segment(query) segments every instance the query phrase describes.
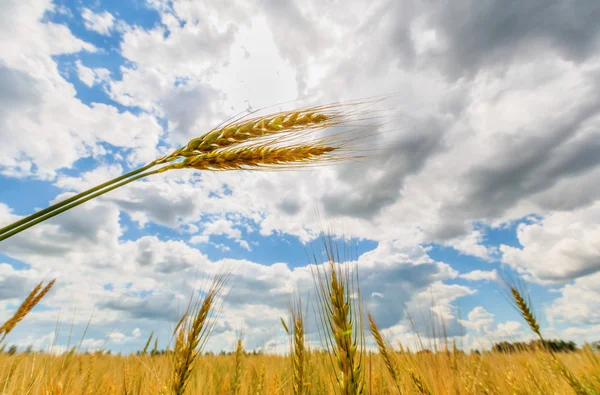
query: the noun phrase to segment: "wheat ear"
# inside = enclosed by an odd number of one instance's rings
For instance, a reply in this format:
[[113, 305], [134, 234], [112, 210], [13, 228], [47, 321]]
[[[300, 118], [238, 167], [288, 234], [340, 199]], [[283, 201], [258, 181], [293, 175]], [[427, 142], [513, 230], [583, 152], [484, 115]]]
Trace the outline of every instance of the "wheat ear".
[[306, 353], [305, 346], [305, 332], [301, 298], [299, 295], [292, 303], [290, 310], [291, 319], [292, 323], [291, 344], [292, 374], [293, 378], [293, 391], [294, 395], [300, 395], [304, 394], [305, 378]]
[[151, 332], [143, 349], [141, 353], [142, 355], [146, 355], [148, 349], [153, 337], [153, 332]]
[[536, 318], [531, 307], [531, 301], [529, 297], [530, 296], [524, 297], [525, 291], [518, 288], [520, 288], [517, 284], [509, 282], [505, 280], [505, 283], [508, 287], [514, 304], [531, 329], [539, 338], [544, 349], [549, 353], [556, 368], [561, 375], [569, 384], [576, 394], [581, 395], [589, 394], [584, 386], [558, 358], [550, 346], [548, 347], [544, 338], [541, 333], [539, 323]]
[[[321, 271], [317, 262], [313, 274], [317, 297], [317, 304], [319, 309], [326, 347], [333, 356], [332, 361], [337, 372], [336, 383], [336, 392], [346, 395], [363, 394], [365, 390], [365, 383], [363, 367], [364, 349], [364, 338], [362, 330], [362, 320], [361, 311], [356, 300], [352, 299], [355, 284], [347, 265], [341, 263], [339, 251], [335, 247], [331, 237], [322, 237], [328, 261], [325, 265], [329, 268]], [[359, 296], [361, 293], [356, 289]]]
[[398, 393], [402, 393], [401, 388], [400, 378], [398, 374], [396, 366], [388, 350], [388, 346], [384, 340], [376, 323], [370, 313], [368, 314], [369, 326], [370, 330], [373, 337], [377, 345], [379, 352], [390, 375], [398, 392]]
[[236, 395], [240, 394], [241, 387], [241, 383], [243, 371], [243, 352], [244, 354], [242, 340], [243, 339], [239, 338], [237, 344], [235, 355], [235, 371], [233, 381], [232, 390], [232, 394]]
[[193, 139], [184, 146], [160, 160], [167, 163], [180, 157], [194, 156], [200, 153], [210, 152], [254, 139], [292, 131], [322, 128], [336, 124], [342, 114], [326, 110], [335, 108], [331, 106], [323, 106], [296, 111], [283, 112], [262, 117], [257, 117], [234, 123], [215, 129], [202, 136]]
[[19, 307], [13, 316], [0, 327], [0, 334], [2, 334], [2, 338], [0, 338], [0, 343], [4, 340], [9, 333], [13, 330], [17, 323], [21, 321], [41, 300], [49, 291], [57, 280], [53, 279], [42, 289], [42, 283], [39, 283], [30, 293]]
[[198, 356], [201, 352], [214, 326], [214, 317], [210, 317], [212, 312], [229, 279], [229, 276], [221, 274], [214, 277], [211, 285], [204, 298], [196, 300], [188, 309], [184, 314], [186, 322], [179, 326], [175, 334], [176, 339], [174, 349], [174, 373], [171, 387], [174, 394], [180, 395], [184, 393], [191, 373], [193, 369]]
[[[354, 154], [357, 150], [348, 146], [349, 142], [356, 141], [356, 137], [349, 139], [352, 134], [365, 138], [366, 136], [362, 129], [370, 129], [375, 126], [358, 126], [357, 121], [372, 119], [365, 116], [369, 113], [359, 109], [370, 101], [358, 101], [344, 104], [340, 103], [272, 114], [229, 123], [190, 141], [187, 145], [140, 168], [90, 189], [28, 216], [0, 229], [0, 242], [29, 228], [88, 201], [136, 180], [171, 169], [186, 168], [205, 170], [274, 169], [281, 169], [362, 157]], [[321, 129], [332, 127], [348, 127], [357, 125], [359, 129], [340, 133], [333, 139], [322, 139], [317, 142], [307, 143], [307, 135]], [[337, 157], [331, 153], [343, 147], [347, 150]], [[157, 170], [151, 170], [155, 165], [167, 165]], [[302, 141], [290, 144], [294, 138]]]

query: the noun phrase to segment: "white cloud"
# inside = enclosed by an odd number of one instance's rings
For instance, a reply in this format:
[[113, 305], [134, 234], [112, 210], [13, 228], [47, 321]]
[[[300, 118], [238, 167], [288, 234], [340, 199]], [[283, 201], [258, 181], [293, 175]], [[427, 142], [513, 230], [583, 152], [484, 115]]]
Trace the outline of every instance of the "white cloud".
[[595, 274], [578, 279], [560, 289], [560, 296], [551, 303], [546, 309], [546, 313], [550, 321], [556, 324], [565, 323], [572, 327], [576, 327], [582, 325], [600, 325], [600, 312], [598, 308], [598, 302], [600, 299], [600, 272]]
[[[53, 178], [59, 168], [69, 167], [80, 158], [92, 156], [99, 157], [106, 153], [103, 142], [119, 147], [134, 148], [128, 159], [133, 165], [154, 159], [157, 155], [156, 148], [162, 129], [153, 116], [142, 114], [138, 116], [127, 112], [119, 112], [115, 107], [102, 104], [84, 105], [76, 96], [75, 88], [59, 74], [53, 55], [96, 50], [93, 46], [74, 37], [66, 26], [41, 21], [45, 11], [51, 7], [48, 2], [35, 0], [31, 3], [10, 1], [0, 6], [0, 59], [0, 81], [4, 89], [0, 91], [0, 135], [4, 143], [0, 148], [0, 172], [7, 175], [20, 176], [34, 175], [40, 178]], [[101, 79], [106, 77], [104, 70], [95, 70], [95, 78]], [[88, 74], [83, 79], [90, 83]]]
[[475, 348], [488, 349], [495, 343], [503, 341], [528, 341], [533, 339], [535, 335], [531, 333], [527, 332], [528, 328], [523, 328], [523, 325], [519, 322], [514, 321], [498, 322], [494, 315], [481, 306], [477, 306], [470, 311], [466, 320], [461, 320], [461, 323], [466, 327], [473, 330], [473, 334], [469, 334], [466, 338], [467, 344], [467, 349]]
[[503, 245], [501, 249], [504, 261], [534, 279], [545, 282], [562, 282], [600, 272], [600, 247], [597, 242], [600, 237], [600, 202], [596, 202], [590, 206], [566, 212], [554, 212], [549, 214], [539, 222], [519, 225], [517, 232], [518, 239], [523, 248], [519, 248]]
[[110, 80], [110, 71], [104, 68], [94, 68], [94, 69], [84, 66], [80, 60], [76, 60], [76, 67], [79, 79], [85, 84], [89, 87], [91, 87], [99, 83], [104, 82]]
[[107, 11], [96, 13], [88, 8], [84, 8], [81, 13], [81, 15], [84, 21], [84, 26], [89, 30], [94, 31], [102, 35], [110, 35], [111, 31], [115, 25], [115, 19], [113, 15]]
[[495, 281], [499, 279], [497, 271], [495, 269], [491, 271], [474, 270], [468, 273], [462, 274], [461, 273], [460, 277], [470, 281]]

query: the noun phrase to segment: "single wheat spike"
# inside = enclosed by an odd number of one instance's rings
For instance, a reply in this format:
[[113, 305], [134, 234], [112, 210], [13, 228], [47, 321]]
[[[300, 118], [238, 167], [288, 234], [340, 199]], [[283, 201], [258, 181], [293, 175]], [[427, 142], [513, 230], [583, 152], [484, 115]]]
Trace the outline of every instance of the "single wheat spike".
[[147, 353], [147, 351], [153, 337], [153, 332], [150, 334], [141, 353], [142, 355], [146, 355]]
[[151, 355], [154, 356], [158, 354], [158, 337], [155, 337], [155, 340], [153, 350], [151, 351]]
[[291, 310], [291, 315], [293, 327], [293, 343], [291, 352], [292, 364], [293, 386], [293, 391], [294, 395], [302, 395], [305, 391], [305, 369], [306, 359], [305, 342], [304, 321], [302, 313], [302, 304], [299, 296]]
[[183, 315], [186, 317], [192, 317], [191, 324], [182, 324], [178, 329], [176, 333], [176, 340], [174, 348], [174, 375], [171, 388], [173, 393], [179, 395], [184, 393], [191, 373], [193, 369], [198, 356], [201, 352], [210, 333], [213, 327], [210, 317], [210, 313], [214, 308], [217, 300], [224, 288], [229, 278], [227, 275], [218, 275], [213, 280], [212, 284], [203, 300], [199, 300]]
[[[336, 372], [336, 392], [347, 395], [363, 394], [365, 390], [365, 381], [363, 368], [364, 338], [362, 330], [362, 317], [358, 302], [354, 303], [351, 297], [355, 290], [348, 268], [342, 264], [339, 254], [331, 239], [323, 236], [328, 268], [321, 273], [317, 262], [313, 274], [318, 301], [317, 305], [319, 309], [327, 348], [333, 355], [333, 361]], [[360, 291], [356, 290], [360, 296]]]
[[368, 316], [370, 331], [374, 338], [378, 348], [380, 355], [382, 358], [398, 392], [401, 393], [401, 385], [399, 376], [394, 362], [392, 359], [392, 357], [388, 351], [388, 347], [381, 334], [378, 327], [370, 313], [369, 312]]
[[335, 159], [330, 155], [326, 155], [336, 150], [336, 147], [315, 145], [305, 145], [293, 147], [252, 147], [252, 146], [235, 149], [229, 149], [221, 150], [189, 157], [182, 161], [162, 167], [157, 171], [160, 172], [175, 169], [189, 168], [199, 170], [227, 170], [258, 169], [283, 167], [289, 168], [295, 165], [301, 165], [311, 163], [323, 163]]
[[528, 303], [515, 286], [511, 286], [510, 289], [512, 295], [515, 303], [519, 311], [533, 332], [538, 335], [543, 342], [543, 338], [541, 334], [540, 329], [539, 323], [536, 318], [533, 312]]
[[2, 338], [0, 338], [0, 342], [2, 342], [15, 326], [19, 322], [34, 308], [49, 291], [55, 283], [55, 278], [42, 289], [42, 283], [39, 283], [31, 292], [17, 310], [13, 316], [0, 327], [0, 334], [2, 334]]
[[540, 331], [540, 326], [533, 312], [529, 298], [526, 299], [517, 287], [517, 286], [506, 283], [508, 286], [514, 302], [517, 308], [534, 333], [538, 335], [543, 347], [550, 355], [553, 361], [555, 367], [561, 375], [569, 384], [576, 394], [583, 395], [589, 393], [583, 385], [558, 358], [553, 351], [551, 347], [548, 347], [546, 342]]
[[235, 355], [235, 371], [233, 379], [232, 390], [232, 395], [239, 395], [241, 390], [241, 383], [243, 371], [242, 363], [243, 361], [243, 347], [241, 338], [237, 340], [237, 345]]

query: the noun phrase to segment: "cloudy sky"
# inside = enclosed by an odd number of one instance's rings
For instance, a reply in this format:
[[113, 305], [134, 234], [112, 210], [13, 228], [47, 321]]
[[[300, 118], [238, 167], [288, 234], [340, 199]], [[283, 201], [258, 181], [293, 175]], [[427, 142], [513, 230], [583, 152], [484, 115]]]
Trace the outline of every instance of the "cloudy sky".
[[278, 317], [286, 315], [290, 290], [311, 291], [311, 276], [305, 253], [320, 230], [318, 216], [355, 243], [364, 301], [389, 337], [408, 341], [413, 331], [402, 303], [417, 321], [435, 314], [447, 321], [448, 334], [467, 347], [489, 347], [491, 341], [531, 337], [523, 322], [502, 296], [499, 275], [521, 277], [526, 283], [546, 335], [580, 342], [596, 340], [600, 329], [600, 24], [600, 4], [595, 0], [516, 1], [312, 0], [219, 2], [179, 0], [90, 1], [72, 0], [3, 0], [0, 5], [0, 224], [7, 224], [39, 208], [146, 163], [240, 112], [292, 101], [294, 105], [321, 104], [395, 93], [386, 106], [393, 128], [378, 135], [376, 145], [392, 148], [375, 160], [296, 172], [260, 173], [178, 171], [134, 183], [0, 243], [0, 319], [8, 318], [35, 283], [58, 278], [52, 293], [9, 337], [9, 343], [45, 348], [53, 341], [57, 318], [62, 323], [56, 344], [65, 346], [72, 321], [75, 339], [93, 317], [82, 347], [97, 348], [109, 337], [109, 349], [128, 352], [141, 348], [153, 329], [163, 346], [195, 285], [194, 279], [228, 266], [236, 274], [209, 349], [233, 349], [236, 335], [242, 331], [247, 348], [284, 349], [286, 342]]

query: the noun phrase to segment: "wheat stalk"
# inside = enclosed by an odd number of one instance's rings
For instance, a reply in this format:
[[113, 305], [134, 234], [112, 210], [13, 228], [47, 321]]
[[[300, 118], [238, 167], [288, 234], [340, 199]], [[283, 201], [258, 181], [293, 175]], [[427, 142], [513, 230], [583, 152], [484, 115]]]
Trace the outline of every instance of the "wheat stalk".
[[[313, 274], [322, 326], [325, 337], [325, 346], [333, 356], [332, 361], [337, 371], [336, 384], [336, 392], [346, 395], [363, 394], [365, 390], [365, 384], [363, 367], [364, 351], [364, 338], [362, 330], [362, 315], [356, 299], [352, 299], [355, 284], [347, 265], [341, 263], [339, 251], [335, 247], [331, 238], [322, 237], [328, 262], [323, 265], [328, 265], [328, 269], [320, 270], [317, 261]], [[359, 296], [361, 293], [356, 289]]]
[[174, 349], [174, 373], [171, 387], [174, 394], [180, 395], [184, 393], [191, 373], [194, 369], [194, 365], [198, 356], [201, 352], [213, 327], [214, 322], [214, 318], [210, 315], [214, 308], [217, 301], [229, 279], [229, 275], [219, 274], [213, 278], [212, 283], [203, 300], [198, 299], [192, 304], [184, 314], [184, 321], [188, 321], [176, 328], [175, 335], [176, 339]]
[[242, 338], [238, 338], [237, 345], [235, 355], [235, 372], [233, 380], [232, 391], [232, 395], [236, 395], [240, 394], [241, 387], [241, 383], [243, 371], [243, 349]]
[[581, 395], [589, 394], [584, 386], [559, 359], [550, 346], [549, 348], [540, 330], [540, 325], [533, 312], [531, 305], [531, 301], [529, 296], [525, 297], [525, 292], [522, 286], [520, 286], [513, 281], [504, 280], [506, 286], [507, 286], [515, 306], [527, 323], [532, 331], [538, 336], [544, 349], [549, 353], [556, 369], [569, 384], [576, 394]]
[[141, 353], [142, 355], [146, 355], [150, 344], [153, 337], [153, 332], [151, 332], [143, 349]]
[[402, 393], [400, 379], [397, 371], [396, 366], [388, 350], [388, 347], [382, 336], [376, 323], [369, 312], [368, 317], [369, 325], [371, 333], [377, 345], [379, 352], [390, 375], [393, 381], [396, 388], [400, 394]]
[[292, 334], [289, 330], [283, 319], [281, 321], [287, 333], [291, 335], [290, 340], [291, 353], [292, 371], [292, 385], [294, 395], [302, 395], [305, 391], [305, 374], [306, 360], [305, 337], [304, 319], [303, 315], [301, 298], [299, 295], [292, 302], [290, 309], [290, 313], [292, 325]]
[[[106, 193], [142, 178], [169, 170], [185, 168], [200, 170], [227, 170], [256, 169], [266, 170], [291, 169], [303, 166], [360, 158], [365, 155], [358, 155], [358, 148], [350, 146], [350, 142], [370, 137], [364, 132], [377, 126], [371, 125], [360, 125], [359, 121], [373, 120], [368, 111], [362, 110], [362, 106], [377, 103], [380, 99], [311, 107], [299, 110], [280, 112], [264, 116], [231, 122], [194, 139], [170, 154], [157, 159], [142, 167], [73, 196], [38, 212], [30, 215], [0, 229], [0, 241], [5, 240], [31, 227]], [[349, 128], [356, 125], [358, 129], [342, 131], [336, 135], [308, 142], [308, 135], [322, 129], [333, 127]], [[150, 170], [157, 165], [165, 165], [157, 170]]]

